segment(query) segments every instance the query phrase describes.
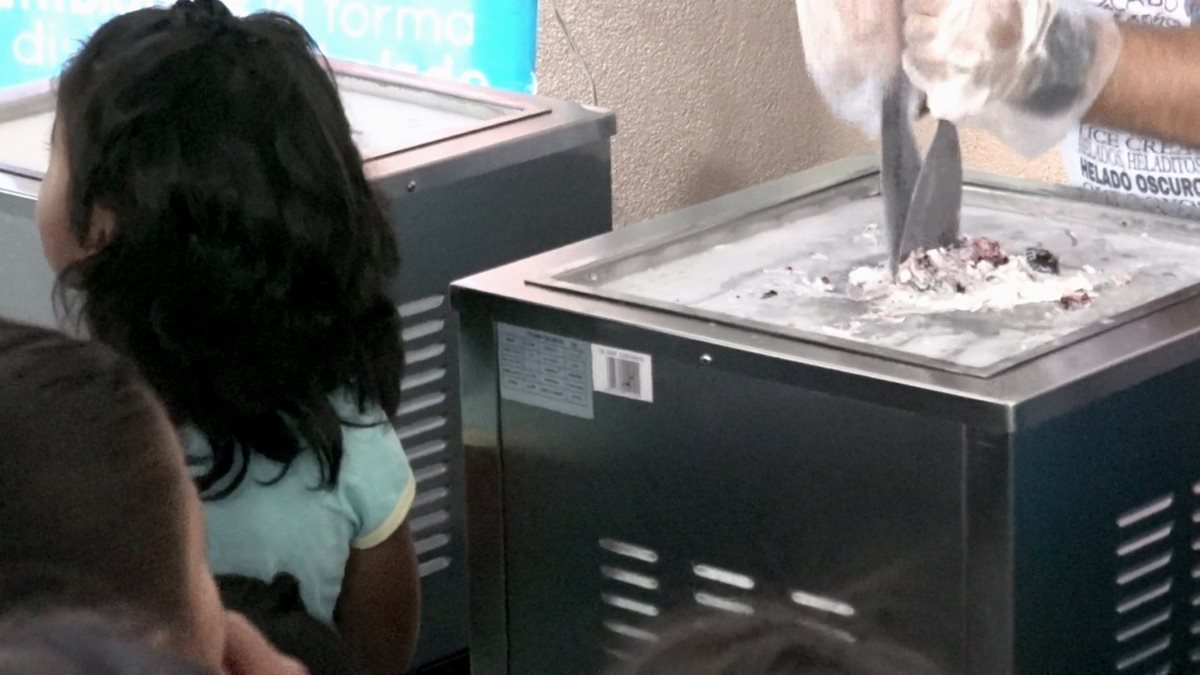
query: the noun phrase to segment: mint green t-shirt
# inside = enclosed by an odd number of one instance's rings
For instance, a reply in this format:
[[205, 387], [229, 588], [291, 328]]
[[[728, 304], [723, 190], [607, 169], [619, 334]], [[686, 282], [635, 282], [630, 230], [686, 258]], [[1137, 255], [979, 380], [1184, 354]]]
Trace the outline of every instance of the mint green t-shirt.
[[[333, 490], [312, 489], [320, 484], [319, 464], [313, 452], [301, 452], [281, 481], [263, 486], [278, 476], [282, 465], [253, 453], [246, 478], [229, 497], [204, 503], [208, 535], [208, 557], [214, 574], [236, 574], [270, 581], [279, 572], [291, 573], [299, 582], [301, 595], [311, 615], [331, 624], [351, 548], [368, 549], [382, 543], [404, 523], [415, 497], [415, 480], [399, 440], [386, 415], [379, 409], [363, 414], [349, 395], [331, 396], [341, 420], [371, 426], [357, 427], [343, 425], [344, 452], [338, 483]], [[180, 429], [181, 440], [197, 475], [203, 472], [212, 453], [206, 438], [192, 427]]]

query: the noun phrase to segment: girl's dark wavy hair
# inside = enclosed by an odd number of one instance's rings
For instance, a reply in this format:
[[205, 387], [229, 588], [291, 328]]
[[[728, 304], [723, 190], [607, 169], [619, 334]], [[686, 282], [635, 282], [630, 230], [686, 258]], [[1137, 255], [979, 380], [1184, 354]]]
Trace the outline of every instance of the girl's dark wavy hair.
[[115, 217], [98, 250], [61, 273], [59, 292], [81, 300], [73, 309], [93, 336], [135, 360], [178, 423], [191, 423], [212, 443], [213, 463], [196, 481], [207, 498], [222, 498], [241, 485], [252, 451], [288, 466], [306, 448], [319, 458], [322, 488], [336, 485], [343, 453], [342, 424], [328, 396], [348, 390], [363, 410], [376, 404], [392, 415], [398, 406], [403, 362], [399, 318], [386, 290], [399, 265], [397, 246], [385, 213], [368, 181], [329, 67], [309, 34], [294, 19], [273, 12], [235, 18], [219, 0], [181, 0], [172, 7], [142, 9], [118, 17], [101, 26], [63, 71], [59, 84], [56, 132], [67, 149], [70, 228], [80, 243], [95, 241], [94, 216], [99, 208]]

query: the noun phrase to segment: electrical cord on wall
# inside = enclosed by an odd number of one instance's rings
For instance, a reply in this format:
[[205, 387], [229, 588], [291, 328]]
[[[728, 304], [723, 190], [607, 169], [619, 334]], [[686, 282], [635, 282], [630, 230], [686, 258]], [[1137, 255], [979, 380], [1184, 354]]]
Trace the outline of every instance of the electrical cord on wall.
[[[590, 87], [591, 95], [591, 102], [594, 107], [600, 107], [600, 100], [597, 83], [591, 68], [574, 39], [573, 34], [560, 9], [558, 0], [550, 0], [551, 11], [567, 42], [569, 49], [581, 67]], [[614, 229], [626, 225], [626, 213], [617, 194], [614, 185], [614, 191], [612, 197], [613, 221]]]
[[588, 63], [575, 41], [573, 35], [562, 14], [557, 0], [550, 0], [551, 7], [554, 18], [562, 31], [569, 48], [580, 65], [590, 86], [592, 102], [592, 106], [599, 107], [599, 101], [598, 88], [594, 76]]

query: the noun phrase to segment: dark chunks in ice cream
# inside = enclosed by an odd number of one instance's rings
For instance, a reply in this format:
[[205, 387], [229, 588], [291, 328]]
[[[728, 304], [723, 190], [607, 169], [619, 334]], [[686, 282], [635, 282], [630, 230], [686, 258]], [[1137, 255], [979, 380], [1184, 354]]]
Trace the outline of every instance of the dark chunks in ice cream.
[[1060, 265], [1058, 257], [1046, 249], [1038, 247], [1031, 247], [1027, 249], [1025, 254], [1026, 260], [1033, 269], [1042, 273], [1058, 275], [1060, 272]]

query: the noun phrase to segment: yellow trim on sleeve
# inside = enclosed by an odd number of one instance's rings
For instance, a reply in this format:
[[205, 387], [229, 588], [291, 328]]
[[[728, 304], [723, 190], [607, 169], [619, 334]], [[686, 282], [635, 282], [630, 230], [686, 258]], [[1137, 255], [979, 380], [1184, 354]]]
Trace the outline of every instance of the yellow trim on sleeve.
[[356, 549], [368, 549], [380, 545], [392, 535], [404, 522], [414, 502], [416, 490], [416, 483], [415, 478], [410, 480], [404, 492], [390, 515], [375, 530], [353, 541], [350, 545]]

